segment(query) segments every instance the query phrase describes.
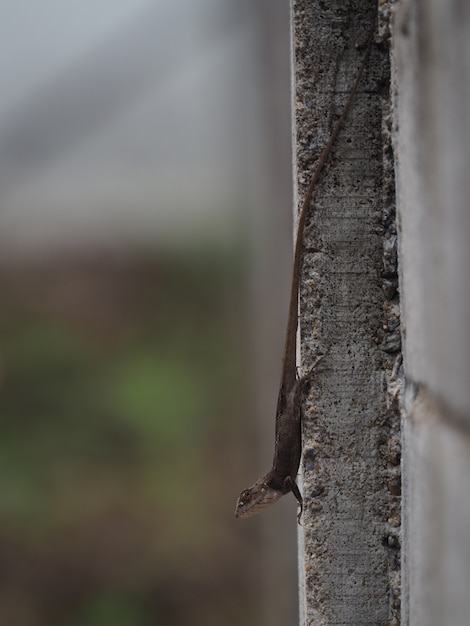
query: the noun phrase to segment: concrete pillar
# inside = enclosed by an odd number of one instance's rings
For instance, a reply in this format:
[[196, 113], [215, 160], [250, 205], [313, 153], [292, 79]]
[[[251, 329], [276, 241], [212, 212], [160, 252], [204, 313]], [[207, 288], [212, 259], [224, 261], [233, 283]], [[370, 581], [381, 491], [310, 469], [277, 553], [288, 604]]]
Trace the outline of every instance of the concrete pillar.
[[[306, 229], [300, 307], [301, 365], [307, 372], [319, 353], [329, 350], [319, 370], [305, 406], [303, 430], [303, 456], [301, 465], [305, 510], [300, 535], [301, 622], [310, 625], [382, 625], [399, 623], [400, 427], [398, 400], [400, 361], [399, 301], [396, 258], [393, 161], [390, 147], [389, 54], [384, 5], [371, 55], [352, 108], [317, 187]], [[297, 208], [301, 204], [315, 164], [350, 91], [366, 47], [376, 8], [375, 0], [294, 0], [292, 4], [293, 41], [296, 189]]]

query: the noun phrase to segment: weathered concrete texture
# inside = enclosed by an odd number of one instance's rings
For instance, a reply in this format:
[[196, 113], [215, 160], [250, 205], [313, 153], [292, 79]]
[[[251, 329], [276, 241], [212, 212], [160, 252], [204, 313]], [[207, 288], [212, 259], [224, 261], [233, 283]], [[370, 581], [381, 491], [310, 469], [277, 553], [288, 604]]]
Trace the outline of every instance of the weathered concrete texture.
[[400, 219], [402, 290], [405, 368], [407, 383], [405, 410], [403, 470], [405, 479], [403, 569], [404, 622], [414, 626], [467, 626], [470, 622], [470, 434], [470, 245], [470, 3], [466, 0], [403, 0], [398, 3], [394, 30], [396, 126], [395, 141], [398, 207]]
[[[396, 398], [400, 343], [392, 164], [390, 151], [388, 42], [375, 43], [352, 109], [320, 181], [307, 226], [300, 305], [302, 365], [307, 371], [319, 352], [328, 350], [307, 403], [304, 421], [303, 490], [306, 505], [300, 539], [301, 604], [305, 624], [377, 626], [399, 622], [400, 436]], [[294, 48], [297, 200], [300, 205], [315, 162], [340, 114], [363, 56], [375, 12], [374, 0], [294, 0], [293, 5], [293, 42]]]

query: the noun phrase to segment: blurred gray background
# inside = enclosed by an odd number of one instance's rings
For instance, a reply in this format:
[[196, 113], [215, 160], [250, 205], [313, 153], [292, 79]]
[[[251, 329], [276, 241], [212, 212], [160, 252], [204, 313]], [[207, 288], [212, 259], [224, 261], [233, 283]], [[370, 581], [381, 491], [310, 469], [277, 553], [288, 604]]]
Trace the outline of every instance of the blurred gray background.
[[285, 141], [287, 125], [268, 127], [280, 104], [272, 98], [273, 56], [276, 46], [288, 57], [285, 26], [276, 28], [276, 11], [261, 2], [254, 7], [244, 0], [115, 1], [46, 0], [40, 3], [3, 0], [0, 30], [0, 75], [3, 87], [0, 108], [0, 227], [2, 252], [14, 253], [68, 245], [119, 245], [131, 242], [168, 244], [179, 239], [234, 237], [261, 187], [268, 184], [264, 162], [267, 133], [280, 134], [276, 141]]

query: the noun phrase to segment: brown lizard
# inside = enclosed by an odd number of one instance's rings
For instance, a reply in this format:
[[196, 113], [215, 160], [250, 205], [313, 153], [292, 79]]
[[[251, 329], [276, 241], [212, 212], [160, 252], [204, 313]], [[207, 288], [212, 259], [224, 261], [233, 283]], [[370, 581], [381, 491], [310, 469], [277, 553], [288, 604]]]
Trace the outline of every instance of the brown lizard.
[[355, 80], [340, 117], [336, 123], [329, 139], [321, 154], [307, 190], [300, 213], [295, 244], [290, 300], [280, 388], [277, 403], [275, 435], [275, 448], [272, 468], [266, 475], [256, 481], [253, 486], [242, 491], [238, 499], [235, 512], [236, 518], [246, 518], [261, 511], [278, 500], [284, 495], [292, 491], [300, 506], [299, 519], [302, 512], [303, 500], [296, 481], [301, 455], [301, 406], [305, 387], [311, 379], [314, 368], [323, 356], [318, 359], [307, 375], [297, 379], [296, 360], [296, 339], [297, 335], [299, 286], [302, 264], [302, 246], [305, 222], [312, 198], [313, 191], [350, 108], [369, 57], [375, 24], [374, 20], [366, 50]]

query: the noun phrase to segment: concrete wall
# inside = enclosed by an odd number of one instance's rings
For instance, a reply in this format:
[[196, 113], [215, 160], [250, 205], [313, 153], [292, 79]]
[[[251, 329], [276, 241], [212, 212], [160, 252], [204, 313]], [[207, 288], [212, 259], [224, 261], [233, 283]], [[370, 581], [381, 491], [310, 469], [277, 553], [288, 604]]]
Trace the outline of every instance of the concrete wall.
[[467, 626], [470, 622], [470, 266], [470, 5], [469, 0], [403, 0], [397, 4], [393, 31], [394, 53], [395, 144], [398, 210], [401, 240], [400, 255], [406, 387], [403, 410], [404, 472], [403, 623], [415, 626]]

